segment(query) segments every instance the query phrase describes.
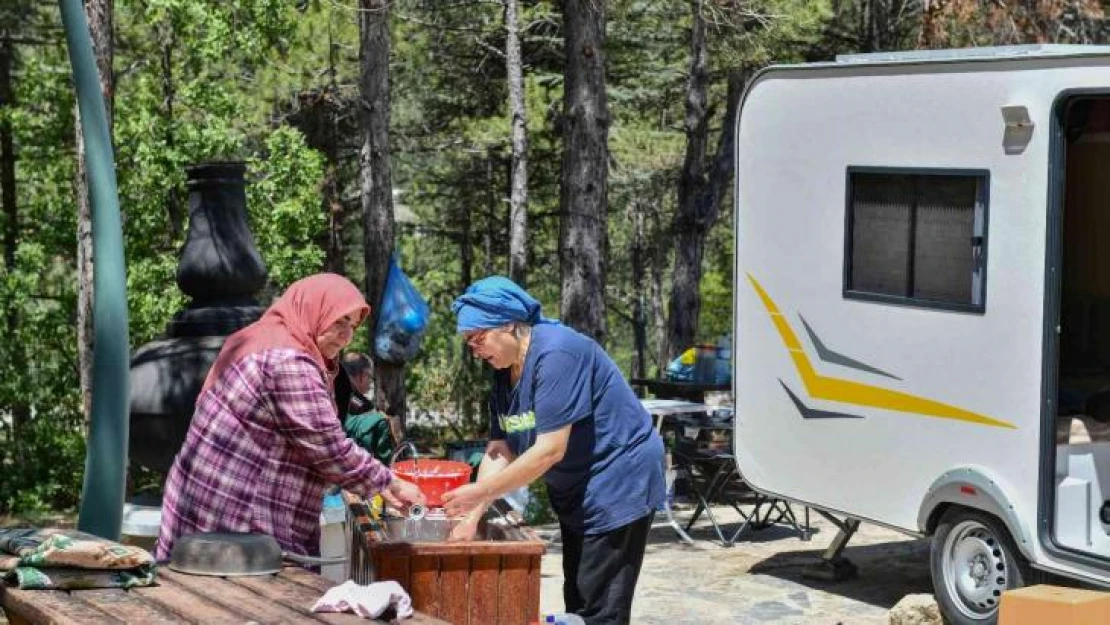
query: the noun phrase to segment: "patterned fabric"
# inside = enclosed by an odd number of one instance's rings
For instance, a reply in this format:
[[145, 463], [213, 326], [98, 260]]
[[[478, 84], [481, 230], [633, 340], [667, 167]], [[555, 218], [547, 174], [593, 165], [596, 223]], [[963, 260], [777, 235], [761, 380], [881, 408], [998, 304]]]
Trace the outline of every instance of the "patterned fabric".
[[152, 584], [155, 576], [154, 560], [150, 554], [141, 548], [123, 545], [81, 532], [66, 530], [18, 528], [14, 529], [0, 529], [0, 576], [6, 584], [23, 589], [127, 588]]
[[272, 534], [286, 552], [318, 556], [322, 498], [329, 483], [361, 495], [372, 495], [386, 488], [392, 479], [390, 470], [347, 437], [339, 422], [327, 380], [309, 356], [297, 350], [281, 348], [251, 354], [228, 368], [210, 390], [201, 393], [184, 446], [176, 457], [166, 483], [160, 532], [154, 555], [158, 561], [169, 560], [175, 539], [186, 534], [216, 531]]

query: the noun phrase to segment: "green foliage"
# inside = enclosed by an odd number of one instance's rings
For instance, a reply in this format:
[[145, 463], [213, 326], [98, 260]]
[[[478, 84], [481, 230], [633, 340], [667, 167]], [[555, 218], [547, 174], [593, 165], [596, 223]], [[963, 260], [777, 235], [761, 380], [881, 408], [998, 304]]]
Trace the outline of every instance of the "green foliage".
[[538, 479], [528, 486], [530, 498], [524, 513], [524, 517], [527, 524], [532, 527], [555, 522], [557, 518], [551, 506], [547, 491], [546, 482], [542, 479]]
[[319, 152], [308, 148], [300, 131], [287, 127], [278, 127], [265, 140], [265, 153], [252, 157], [248, 163], [252, 183], [248, 188], [248, 208], [256, 244], [268, 268], [271, 282], [282, 288], [305, 275], [319, 271], [323, 263], [324, 253], [320, 245], [326, 225], [326, 217], [321, 209], [320, 186], [323, 175], [323, 159]]
[[[286, 47], [297, 13], [285, 0], [117, 0], [115, 16], [117, 42], [114, 138], [127, 267], [130, 337], [135, 347], [156, 337], [185, 300], [175, 286], [177, 252], [184, 239], [185, 165], [213, 159], [245, 159], [259, 184], [252, 192], [252, 213], [273, 280], [281, 285], [321, 266], [319, 244], [324, 221], [317, 192], [322, 174], [321, 156], [306, 147], [300, 134], [287, 128], [272, 129], [257, 112], [253, 75]], [[36, 3], [32, 23], [45, 44], [18, 46], [14, 106], [0, 107], [0, 115], [11, 123], [19, 157], [16, 166], [19, 230], [14, 264], [0, 263], [0, 334], [8, 348], [0, 351], [0, 513], [47, 507], [73, 507], [80, 493], [84, 463], [83, 421], [77, 376], [76, 313], [76, 231], [73, 91], [57, 6]]]
[[62, 414], [52, 410], [52, 414], [39, 414], [26, 426], [20, 429], [20, 435], [15, 437], [9, 426], [0, 426], [0, 440], [6, 441], [0, 448], [0, 508], [0, 514], [14, 512], [19, 514], [75, 508], [82, 485], [85, 456], [85, 441], [79, 429], [73, 427], [74, 417], [79, 418], [79, 411]]

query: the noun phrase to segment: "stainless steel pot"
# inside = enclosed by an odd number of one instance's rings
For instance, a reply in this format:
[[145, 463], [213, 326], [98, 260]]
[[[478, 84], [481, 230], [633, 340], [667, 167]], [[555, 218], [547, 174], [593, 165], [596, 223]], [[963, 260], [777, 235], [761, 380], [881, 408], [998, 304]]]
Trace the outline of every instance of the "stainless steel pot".
[[229, 533], [211, 532], [183, 536], [175, 541], [168, 566], [171, 570], [192, 575], [225, 576], [245, 576], [274, 574], [281, 570], [284, 560], [307, 565], [327, 565], [344, 563], [348, 558], [316, 558], [283, 552], [275, 539], [270, 535], [249, 533]]

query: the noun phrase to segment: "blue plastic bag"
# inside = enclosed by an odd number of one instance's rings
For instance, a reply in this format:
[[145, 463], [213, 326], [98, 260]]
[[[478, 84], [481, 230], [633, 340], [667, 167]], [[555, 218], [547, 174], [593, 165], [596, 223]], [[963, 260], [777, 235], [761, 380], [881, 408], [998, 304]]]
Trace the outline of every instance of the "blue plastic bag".
[[393, 257], [390, 261], [374, 338], [374, 350], [379, 359], [396, 364], [402, 364], [412, 359], [418, 351], [428, 323], [430, 310], [426, 302]]

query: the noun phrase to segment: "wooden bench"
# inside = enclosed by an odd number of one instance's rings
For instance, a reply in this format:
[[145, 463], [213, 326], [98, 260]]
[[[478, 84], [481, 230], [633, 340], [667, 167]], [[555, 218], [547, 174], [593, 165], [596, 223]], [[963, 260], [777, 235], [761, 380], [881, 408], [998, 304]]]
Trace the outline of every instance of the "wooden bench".
[[[147, 625], [194, 623], [214, 624], [249, 623], [326, 623], [338, 625], [350, 625], [371, 622], [354, 614], [311, 613], [311, 606], [335, 583], [301, 568], [289, 566], [276, 575], [233, 577], [205, 577], [180, 574], [163, 567], [159, 568], [155, 586], [130, 589], [97, 589], [68, 591], [24, 590], [0, 587], [0, 602], [12, 625], [37, 624], [64, 625], [124, 624]], [[418, 613], [403, 623], [414, 625], [447, 625], [444, 621]]]

